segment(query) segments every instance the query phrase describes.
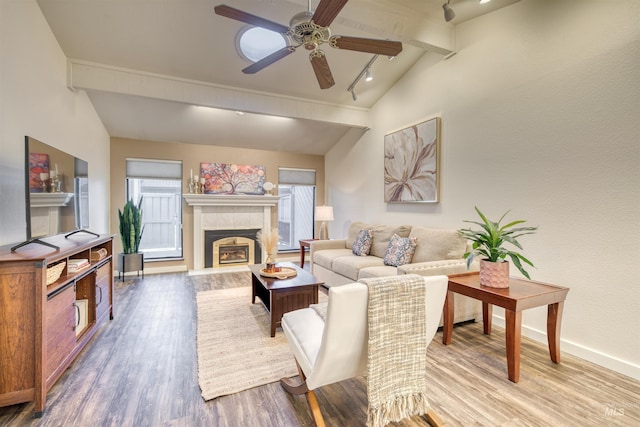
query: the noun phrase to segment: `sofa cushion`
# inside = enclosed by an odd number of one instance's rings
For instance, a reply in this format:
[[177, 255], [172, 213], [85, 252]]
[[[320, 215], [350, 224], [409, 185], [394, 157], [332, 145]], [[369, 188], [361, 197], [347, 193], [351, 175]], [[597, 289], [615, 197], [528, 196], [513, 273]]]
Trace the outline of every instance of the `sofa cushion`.
[[333, 260], [339, 257], [349, 256], [353, 256], [351, 249], [328, 249], [314, 252], [313, 257], [313, 263], [321, 266], [329, 270], [333, 270], [332, 269]]
[[411, 263], [417, 243], [417, 238], [404, 238], [400, 237], [396, 234], [394, 234], [391, 239], [387, 248], [387, 250], [383, 260], [385, 265], [394, 266], [396, 267], [402, 265]]
[[350, 255], [334, 259], [332, 266], [333, 271], [352, 280], [357, 281], [358, 279], [358, 274], [359, 270], [366, 267], [379, 266], [384, 266], [383, 261], [381, 258], [369, 256], [367, 257], [361, 257], [350, 254]]
[[351, 249], [360, 231], [364, 229], [372, 229], [372, 225], [361, 222], [355, 222], [349, 225], [346, 240], [346, 248]]
[[373, 229], [362, 229], [359, 233], [352, 246], [352, 250], [353, 254], [360, 256], [365, 256], [369, 255], [372, 243], [373, 233]]
[[462, 258], [466, 249], [466, 240], [458, 234], [457, 230], [434, 229], [423, 227], [413, 227], [408, 237], [414, 237], [418, 239], [412, 262], [414, 263]]
[[396, 234], [400, 237], [408, 237], [411, 230], [411, 226], [405, 225], [393, 226], [387, 225], [378, 224], [371, 226], [374, 230], [372, 248], [370, 254], [377, 257], [384, 258], [388, 246], [392, 236]]
[[398, 275], [398, 270], [395, 266], [382, 265], [384, 266], [367, 267], [360, 269], [358, 275], [358, 279], [369, 278], [381, 277], [394, 276]]

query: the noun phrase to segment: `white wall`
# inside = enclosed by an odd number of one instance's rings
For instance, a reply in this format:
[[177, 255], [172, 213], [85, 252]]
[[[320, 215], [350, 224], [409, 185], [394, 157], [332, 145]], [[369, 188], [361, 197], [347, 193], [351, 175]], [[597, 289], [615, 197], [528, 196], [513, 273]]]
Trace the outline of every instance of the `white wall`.
[[[640, 5], [637, 1], [524, 0], [507, 8], [456, 27], [458, 55], [434, 64], [433, 55], [426, 55], [372, 110], [372, 129], [356, 141], [345, 139], [326, 156], [328, 203], [334, 205], [336, 220], [330, 224], [331, 237], [343, 236], [350, 221], [405, 223], [446, 228], [462, 228], [464, 219], [475, 219], [474, 204], [494, 218], [512, 208], [511, 219], [527, 219], [529, 225], [540, 225], [539, 233], [523, 238], [524, 253], [538, 267], [530, 271], [533, 279], [570, 287], [562, 323], [562, 351], [566, 351], [640, 379], [640, 276], [637, 272], [640, 229]], [[436, 204], [384, 204], [383, 199], [383, 137], [387, 133], [434, 116], [442, 116], [441, 175], [441, 202]], [[546, 308], [539, 308], [523, 313], [524, 334], [546, 342]]]
[[36, 2], [32, 0], [0, 0], [0, 201], [0, 245], [23, 241], [26, 236], [24, 182], [24, 137], [28, 135], [89, 162], [90, 192], [90, 230], [106, 234], [109, 230], [108, 201], [109, 189], [109, 137], [86, 94], [82, 91], [74, 92], [66, 88], [66, 58], [53, 35]]

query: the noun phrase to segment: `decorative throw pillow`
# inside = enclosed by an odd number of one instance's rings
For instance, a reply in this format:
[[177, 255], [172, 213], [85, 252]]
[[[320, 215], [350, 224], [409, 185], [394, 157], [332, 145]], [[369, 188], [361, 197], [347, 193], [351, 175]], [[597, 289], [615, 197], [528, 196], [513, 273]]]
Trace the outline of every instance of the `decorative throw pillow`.
[[359, 232], [353, 243], [352, 248], [353, 254], [360, 256], [368, 256], [372, 245], [373, 237], [373, 229], [363, 229], [359, 231]]
[[386, 265], [398, 267], [398, 266], [410, 263], [413, 257], [417, 244], [417, 238], [402, 238], [395, 233], [391, 238], [384, 257], [384, 264]]

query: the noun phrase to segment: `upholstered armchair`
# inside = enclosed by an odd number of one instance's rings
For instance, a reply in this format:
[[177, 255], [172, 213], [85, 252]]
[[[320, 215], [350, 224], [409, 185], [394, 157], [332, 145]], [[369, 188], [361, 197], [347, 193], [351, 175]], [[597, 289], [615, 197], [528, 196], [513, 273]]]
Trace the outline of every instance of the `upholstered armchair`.
[[[282, 326], [296, 360], [301, 381], [297, 383], [292, 379], [281, 379], [281, 385], [291, 394], [305, 394], [314, 419], [317, 426], [325, 426], [314, 391], [322, 386], [358, 376], [366, 375], [369, 346], [368, 320], [369, 288], [365, 283], [353, 283], [343, 286], [331, 287], [325, 313], [321, 306], [292, 311], [283, 315]], [[413, 276], [424, 282], [425, 291], [424, 299], [426, 326], [426, 345], [431, 342], [437, 330], [447, 290], [448, 276]], [[427, 411], [426, 418], [434, 426], [443, 425], [432, 409]]]

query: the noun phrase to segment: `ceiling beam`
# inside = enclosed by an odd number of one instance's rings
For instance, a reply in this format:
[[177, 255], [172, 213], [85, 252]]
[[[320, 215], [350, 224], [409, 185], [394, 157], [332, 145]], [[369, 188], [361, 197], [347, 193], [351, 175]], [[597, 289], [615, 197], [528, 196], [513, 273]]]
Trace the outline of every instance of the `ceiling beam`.
[[235, 87], [231, 87], [198, 81], [128, 69], [73, 59], [68, 59], [67, 76], [67, 86], [73, 90], [77, 89], [101, 91], [139, 96], [194, 105], [282, 117], [305, 119], [360, 128], [370, 128], [369, 110], [358, 107], [343, 106], [264, 92], [253, 91]]

